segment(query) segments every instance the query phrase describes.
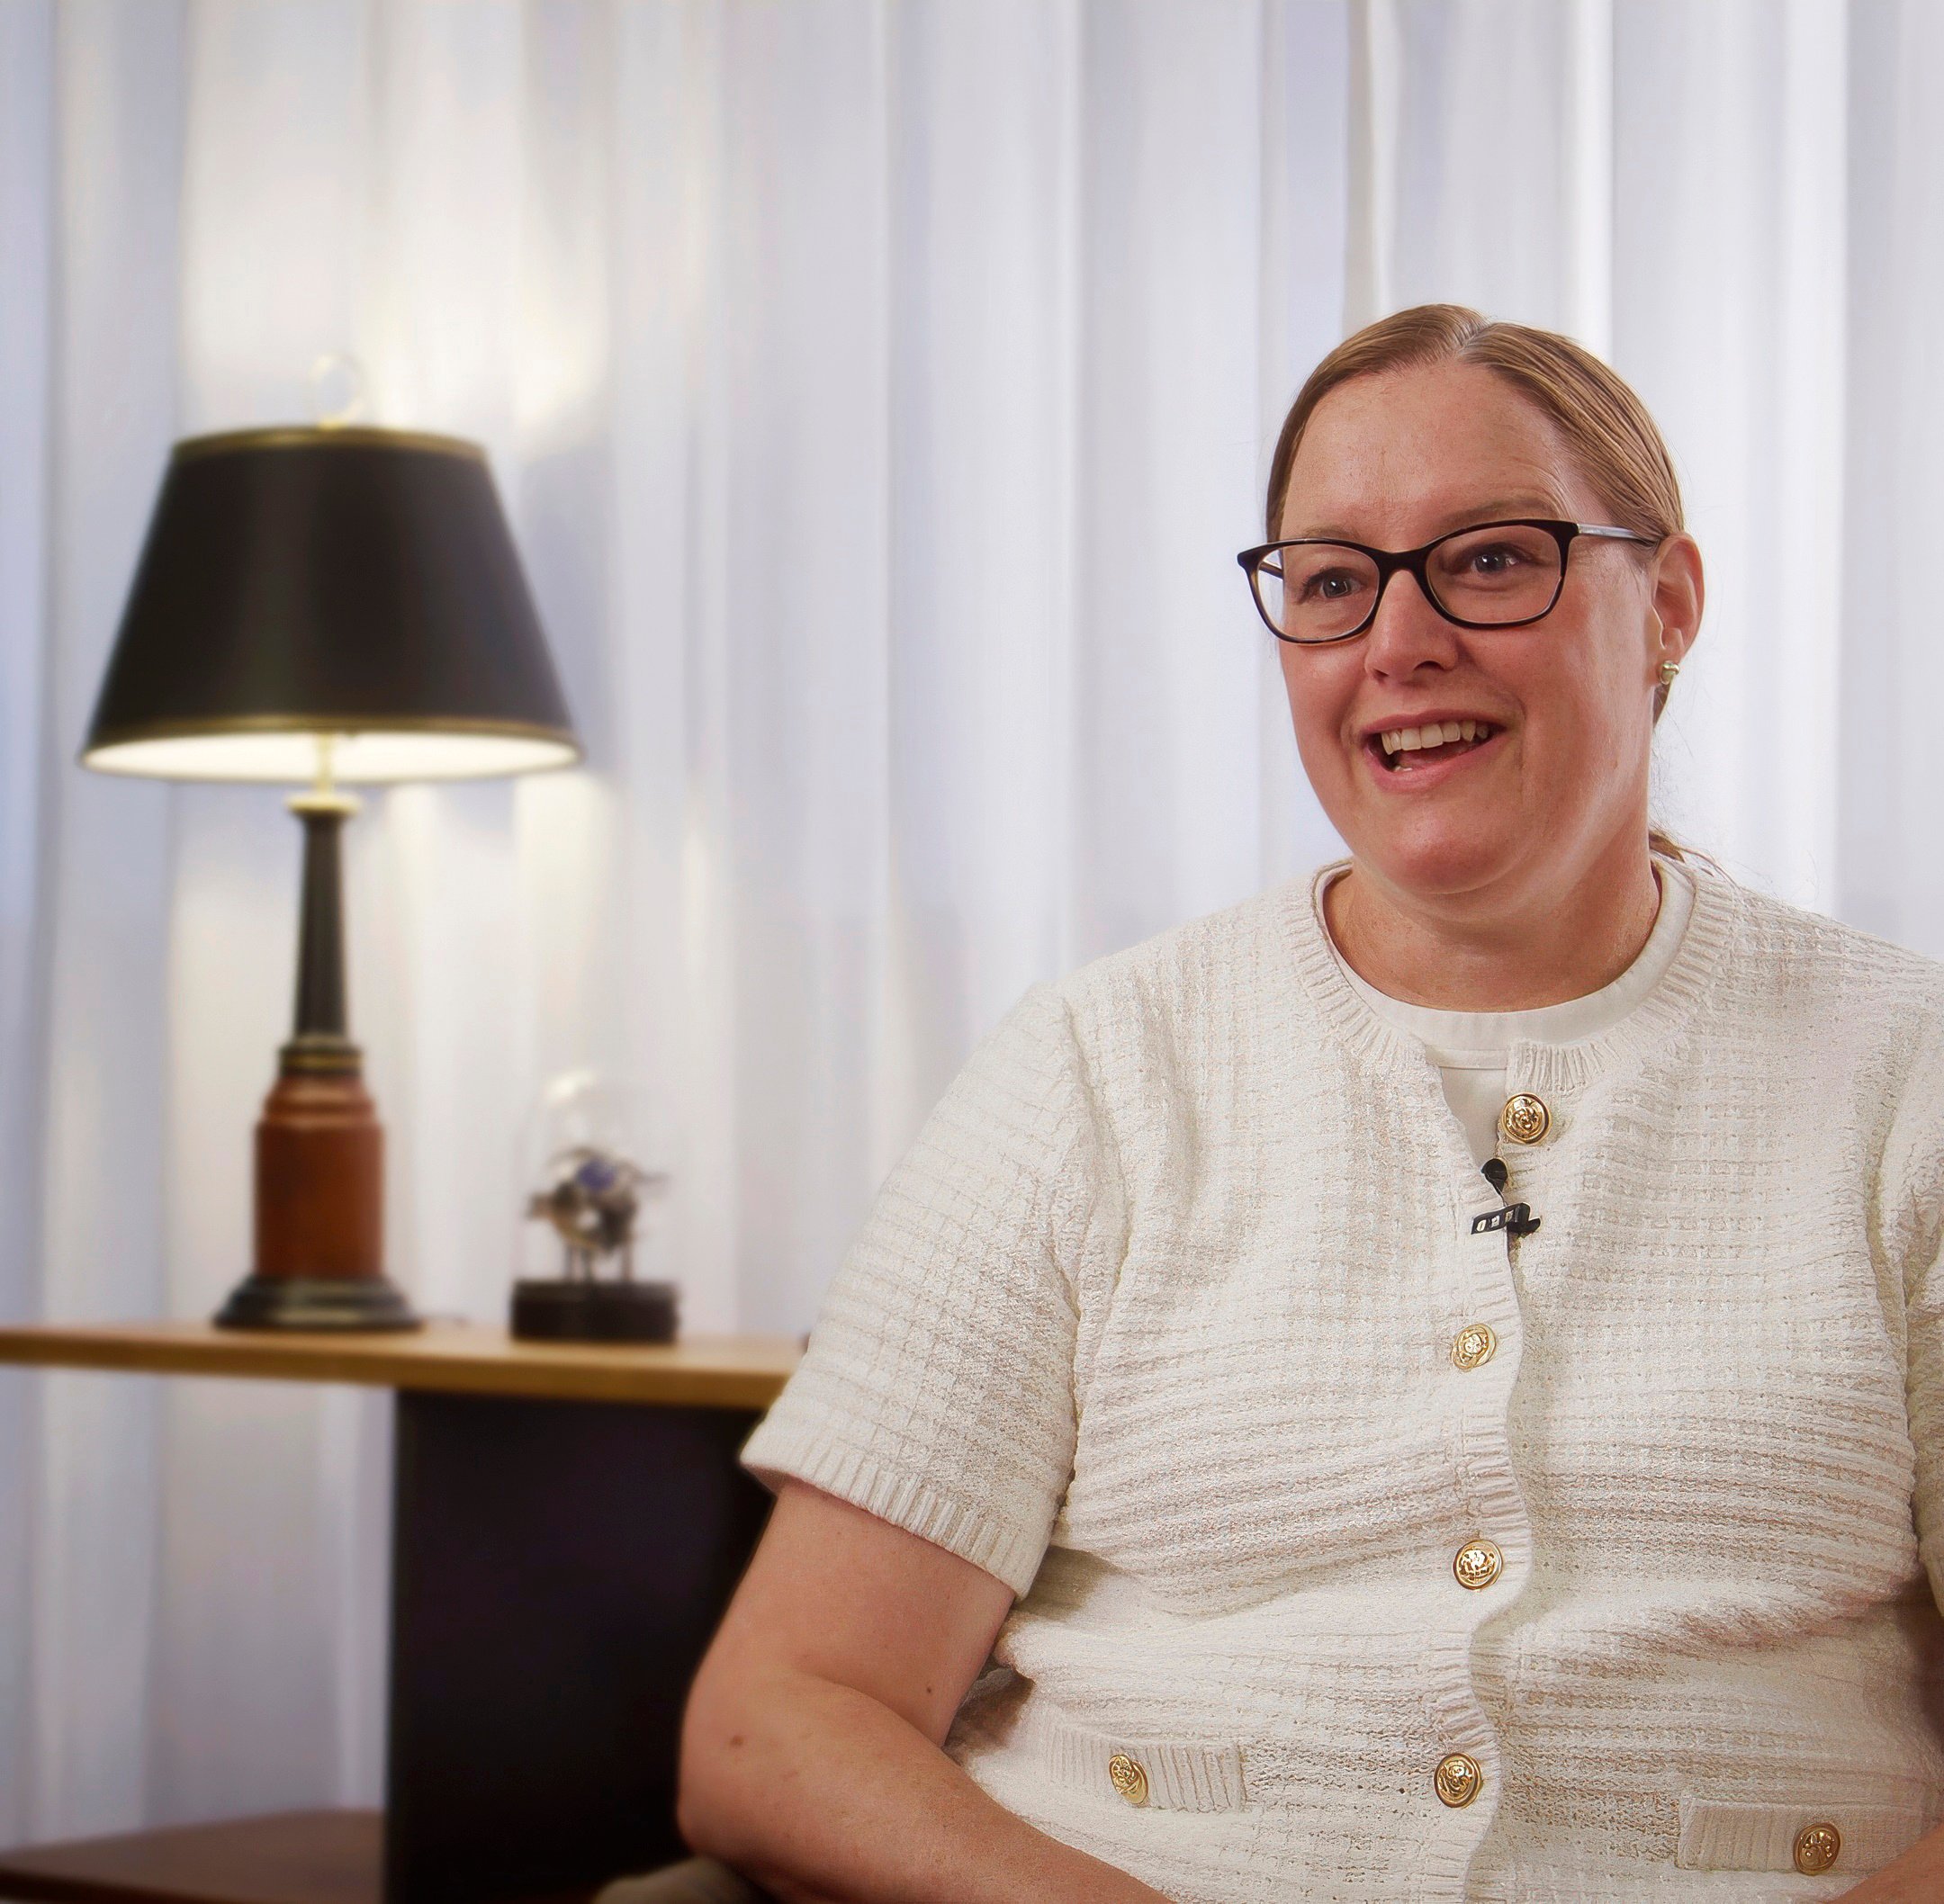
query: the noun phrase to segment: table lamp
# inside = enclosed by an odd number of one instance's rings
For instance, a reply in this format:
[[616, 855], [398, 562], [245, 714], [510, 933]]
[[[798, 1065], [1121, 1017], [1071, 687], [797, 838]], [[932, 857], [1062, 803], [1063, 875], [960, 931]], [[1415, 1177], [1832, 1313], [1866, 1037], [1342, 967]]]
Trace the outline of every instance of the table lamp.
[[81, 757], [94, 770], [170, 778], [310, 783], [287, 803], [304, 828], [304, 849], [294, 1025], [256, 1130], [255, 1265], [214, 1318], [221, 1326], [286, 1330], [398, 1330], [419, 1324], [382, 1264], [382, 1133], [346, 1020], [339, 835], [358, 804], [338, 784], [495, 776], [571, 765], [580, 754], [526, 579], [481, 448], [459, 438], [328, 424], [201, 436], [175, 445]]

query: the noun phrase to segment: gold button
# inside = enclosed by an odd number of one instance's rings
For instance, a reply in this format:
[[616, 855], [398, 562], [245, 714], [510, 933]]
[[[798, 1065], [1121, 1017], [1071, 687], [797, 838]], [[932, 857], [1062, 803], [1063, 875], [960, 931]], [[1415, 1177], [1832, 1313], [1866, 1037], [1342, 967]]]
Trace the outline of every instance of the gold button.
[[1503, 1559], [1501, 1552], [1494, 1543], [1481, 1537], [1475, 1537], [1458, 1550], [1454, 1560], [1454, 1573], [1460, 1585], [1471, 1590], [1478, 1590], [1491, 1585], [1502, 1572]]
[[1481, 1769], [1475, 1760], [1464, 1754], [1453, 1753], [1442, 1759], [1435, 1769], [1435, 1787], [1439, 1800], [1448, 1807], [1458, 1808], [1470, 1804], [1477, 1796], [1482, 1783]]
[[1544, 1139], [1550, 1127], [1550, 1112], [1542, 1100], [1534, 1094], [1523, 1092], [1512, 1096], [1505, 1104], [1499, 1120], [1499, 1131], [1508, 1140], [1525, 1145], [1535, 1145]]
[[1473, 1323], [1463, 1327], [1454, 1340], [1450, 1355], [1454, 1364], [1461, 1370], [1472, 1370], [1490, 1360], [1496, 1350], [1497, 1337], [1490, 1326], [1482, 1323]]
[[1841, 1846], [1840, 1832], [1833, 1823], [1824, 1821], [1809, 1825], [1797, 1834], [1794, 1846], [1794, 1862], [1798, 1872], [1807, 1874], [1819, 1874], [1829, 1871], [1837, 1861]]
[[1109, 1759], [1108, 1771], [1110, 1780], [1117, 1792], [1131, 1805], [1145, 1806], [1148, 1798], [1148, 1784], [1145, 1771], [1137, 1760], [1125, 1754], [1115, 1754]]

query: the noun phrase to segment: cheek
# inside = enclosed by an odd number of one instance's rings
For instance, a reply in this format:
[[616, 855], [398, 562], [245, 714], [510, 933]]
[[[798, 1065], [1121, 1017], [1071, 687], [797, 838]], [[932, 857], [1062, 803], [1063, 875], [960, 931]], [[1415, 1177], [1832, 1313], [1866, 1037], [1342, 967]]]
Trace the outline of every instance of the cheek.
[[1528, 669], [1523, 686], [1528, 724], [1544, 745], [1533, 750], [1555, 785], [1586, 781], [1589, 786], [1610, 786], [1644, 759], [1651, 735], [1651, 702], [1630, 678], [1611, 651], [1594, 646], [1590, 633], [1579, 638], [1583, 645], [1556, 650], [1548, 666]]
[[1354, 668], [1345, 668], [1338, 654], [1307, 652], [1279, 643], [1279, 656], [1285, 691], [1300, 752], [1312, 773], [1321, 762], [1340, 753], [1340, 732], [1356, 678]]

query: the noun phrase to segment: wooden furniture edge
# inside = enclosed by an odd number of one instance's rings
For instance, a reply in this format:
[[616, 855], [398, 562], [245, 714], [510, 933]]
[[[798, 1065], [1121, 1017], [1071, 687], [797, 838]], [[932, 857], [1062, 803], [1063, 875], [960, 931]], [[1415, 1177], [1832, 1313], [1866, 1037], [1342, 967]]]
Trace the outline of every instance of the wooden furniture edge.
[[[0, 1850], [0, 1896], [54, 1904], [382, 1904], [382, 1813], [360, 1808], [279, 1813]], [[523, 1904], [588, 1904], [592, 1891], [581, 1890]]]
[[658, 1405], [763, 1409], [778, 1395], [799, 1354], [796, 1343], [781, 1337], [698, 1337], [665, 1346], [512, 1343], [504, 1331], [467, 1324], [436, 1324], [412, 1334], [339, 1336], [219, 1330], [207, 1324], [156, 1323], [103, 1325], [40, 1325], [0, 1329], [0, 1364], [50, 1369], [321, 1382], [442, 1392]]
[[73, 1904], [382, 1904], [382, 1813], [365, 1809], [281, 1813], [15, 1847], [0, 1852], [0, 1896]]

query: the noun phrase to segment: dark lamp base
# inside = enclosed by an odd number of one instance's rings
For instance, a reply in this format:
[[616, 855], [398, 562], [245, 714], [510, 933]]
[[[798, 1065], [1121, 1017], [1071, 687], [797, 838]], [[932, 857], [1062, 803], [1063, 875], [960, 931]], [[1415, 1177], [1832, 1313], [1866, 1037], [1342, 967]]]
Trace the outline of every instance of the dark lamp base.
[[423, 1325], [397, 1287], [382, 1278], [368, 1276], [338, 1278], [252, 1275], [238, 1284], [213, 1319], [217, 1326], [239, 1329], [318, 1332], [400, 1332], [418, 1329]]
[[510, 1332], [518, 1340], [672, 1343], [677, 1334], [677, 1288], [671, 1283], [598, 1281], [583, 1280], [524, 1280], [516, 1282], [512, 1297]]

